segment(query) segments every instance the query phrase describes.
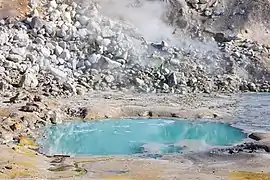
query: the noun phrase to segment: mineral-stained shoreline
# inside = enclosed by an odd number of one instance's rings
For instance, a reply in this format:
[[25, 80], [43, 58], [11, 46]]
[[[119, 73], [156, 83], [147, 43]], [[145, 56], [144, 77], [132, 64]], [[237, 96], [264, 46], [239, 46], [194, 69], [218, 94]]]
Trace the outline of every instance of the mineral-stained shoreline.
[[[39, 135], [39, 130], [50, 124], [57, 124], [70, 120], [90, 120], [110, 118], [137, 117], [165, 117], [187, 119], [198, 119], [205, 118], [216, 121], [232, 122], [239, 99], [238, 94], [246, 91], [259, 92], [270, 92], [269, 55], [269, 46], [250, 40], [229, 36], [225, 31], [217, 32], [194, 25], [187, 18], [198, 15], [205, 23], [210, 19], [217, 21], [220, 16], [238, 18], [247, 11], [243, 11], [241, 3], [234, 7], [240, 7], [236, 13], [218, 13], [219, 7], [223, 5], [217, 1], [187, 1], [175, 4], [168, 11], [169, 16], [177, 16], [179, 29], [185, 23], [191, 31], [186, 33], [195, 39], [184, 39], [194, 43], [188, 46], [179, 46], [171, 44], [145, 41], [132, 26], [106, 16], [100, 12], [100, 7], [93, 2], [55, 0], [49, 1], [12, 1], [0, 0], [0, 133], [1, 152], [0, 157], [0, 178], [49, 179], [164, 179], [230, 179], [234, 180], [255, 179], [269, 179], [269, 134], [254, 133], [249, 136], [254, 139], [252, 143], [204, 153], [163, 156], [157, 159], [141, 158], [131, 156], [117, 157], [47, 157], [39, 153], [35, 140]], [[182, 15], [174, 14], [176, 9]], [[183, 34], [184, 30], [174, 34]], [[268, 12], [262, 11], [261, 16]]]

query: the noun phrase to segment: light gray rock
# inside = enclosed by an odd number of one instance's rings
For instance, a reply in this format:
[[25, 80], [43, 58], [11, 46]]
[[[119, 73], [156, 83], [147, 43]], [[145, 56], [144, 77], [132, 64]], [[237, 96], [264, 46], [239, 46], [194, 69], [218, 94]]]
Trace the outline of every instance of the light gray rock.
[[192, 77], [194, 78], [190, 78], [188, 82], [190, 86], [193, 86], [191, 87], [195, 86], [195, 85], [198, 81], [196, 77]]
[[98, 63], [98, 62], [101, 57], [101, 55], [99, 54], [94, 54], [96, 53], [92, 54], [88, 60], [89, 60], [89, 62], [93, 64]]
[[167, 90], [169, 89], [169, 85], [165, 83], [163, 83], [162, 88], [162, 89]]
[[62, 54], [63, 50], [63, 48], [57, 45], [55, 48], [55, 53], [58, 57], [59, 56]]
[[26, 49], [24, 48], [12, 48], [10, 52], [10, 54], [21, 55], [19, 56], [24, 56], [26, 52]]
[[64, 12], [62, 16], [63, 21], [67, 22], [68, 23], [72, 23], [71, 13], [67, 11], [68, 12]]
[[6, 24], [5, 20], [3, 19], [0, 20], [0, 25], [2, 25], [2, 26]]
[[3, 73], [4, 75], [5, 69], [4, 67], [0, 67], [0, 77]]
[[83, 29], [79, 29], [77, 33], [78, 33], [78, 34], [81, 39], [85, 39], [89, 33], [87, 29], [85, 28], [81, 28]]
[[51, 7], [55, 9], [56, 9], [58, 5], [56, 1], [55, 0], [51, 0], [49, 3], [49, 7]]
[[66, 61], [63, 59], [62, 58], [58, 58], [58, 63], [56, 64], [64, 65]]
[[53, 35], [55, 32], [54, 27], [52, 22], [46, 22], [44, 25], [45, 32], [49, 34], [49, 35]]
[[67, 78], [67, 74], [65, 72], [51, 66], [48, 66], [48, 69], [49, 73], [50, 73], [56, 77], [62, 80], [65, 80]]
[[58, 43], [60, 47], [62, 47], [64, 49], [68, 48], [67, 47], [67, 43], [63, 41], [62, 41]]
[[81, 69], [85, 67], [85, 61], [84, 60], [80, 60], [76, 65], [76, 69]]
[[[9, 84], [4, 80], [2, 80], [4, 79], [0, 80], [0, 91], [4, 91], [8, 88]], [[1, 74], [1, 73], [0, 72], [0, 74]]]
[[80, 15], [78, 18], [78, 20], [82, 26], [87, 26], [89, 19], [88, 17], [84, 15]]
[[82, 26], [79, 21], [75, 21], [74, 26], [75, 27], [79, 29], [80, 28], [82, 28]]
[[106, 47], [109, 45], [110, 45], [111, 41], [111, 40], [107, 38], [105, 38], [104, 40], [103, 38], [102, 45]]
[[13, 141], [13, 134], [8, 132], [2, 132], [1, 135], [2, 140], [3, 139], [2, 143], [8, 143]]
[[42, 55], [45, 57], [50, 57], [51, 52], [50, 51], [48, 48], [44, 47], [43, 46], [40, 50]]
[[253, 92], [257, 91], [256, 85], [254, 83], [250, 83], [249, 82], [248, 87], [250, 91], [255, 91]]
[[45, 45], [45, 41], [44, 38], [38, 36], [38, 37], [35, 38], [35, 43], [41, 45]]
[[60, 112], [54, 111], [50, 111], [46, 113], [46, 118], [45, 116], [46, 120], [47, 120], [51, 122], [53, 124], [61, 124], [62, 122], [63, 117], [62, 117]]
[[135, 83], [139, 86], [143, 86], [145, 84], [144, 80], [137, 78], [135, 78]]
[[29, 6], [33, 9], [37, 8], [38, 6], [39, 0], [29, 0]]
[[28, 53], [27, 55], [26, 53], [26, 58], [30, 60], [30, 62], [34, 63], [38, 61], [37, 60], [36, 56], [32, 53]]
[[113, 75], [107, 75], [104, 79], [106, 83], [112, 83], [115, 79]]
[[206, 16], [211, 16], [212, 14], [212, 10], [210, 9], [205, 9], [204, 14]]
[[237, 52], [232, 53], [232, 57], [233, 56], [237, 58], [240, 58], [241, 56], [240, 52], [239, 51], [235, 51]]
[[71, 57], [70, 53], [68, 49], [64, 49], [59, 57], [65, 60], [69, 60]]
[[55, 10], [50, 14], [50, 18], [49, 19], [54, 22], [60, 19], [61, 15], [61, 12], [57, 10]]
[[180, 63], [178, 59], [173, 58], [171, 59], [170, 60], [170, 64], [174, 66], [179, 66], [179, 62]]
[[21, 56], [16, 54], [10, 54], [7, 58], [7, 60], [9, 60], [17, 63], [22, 61], [22, 60], [25, 58]]
[[34, 29], [34, 28], [37, 29], [41, 29], [43, 26], [44, 25], [42, 19], [40, 17], [36, 16], [32, 18], [30, 25], [30, 27]]
[[99, 33], [101, 32], [101, 28], [99, 24], [97, 24], [99, 23], [92, 20], [91, 19], [87, 26], [87, 29], [91, 29], [93, 31], [98, 34]]
[[63, 37], [67, 36], [67, 32], [63, 29], [58, 29], [57, 32], [57, 36], [61, 38], [65, 38]]
[[70, 5], [65, 4], [61, 4], [60, 7], [57, 8], [62, 12], [69, 12], [71, 10], [69, 6]]
[[91, 69], [90, 72], [92, 75], [96, 75], [100, 73], [99, 72], [97, 69]]
[[72, 93], [72, 94], [76, 94], [76, 87], [73, 83], [69, 82], [64, 82], [64, 84], [63, 84], [65, 89], [66, 89]]
[[110, 28], [106, 27], [107, 28], [103, 28], [102, 31], [102, 37], [105, 38], [110, 38], [114, 36], [115, 36], [115, 34]]
[[86, 60], [85, 62], [84, 60], [84, 64], [86, 68], [86, 69], [90, 69], [92, 65], [90, 61]]
[[21, 86], [19, 87], [28, 88], [34, 88], [38, 86], [38, 80], [35, 74], [30, 71], [29, 71], [25, 73], [22, 77], [19, 84]]
[[69, 49], [72, 51], [78, 51], [78, 48], [76, 44], [75, 43], [71, 43]]
[[46, 47], [50, 50], [54, 51], [57, 45], [58, 44], [52, 41], [47, 41], [46, 43]]
[[104, 69], [114, 69], [119, 68], [121, 67], [121, 63], [114, 61], [108, 58], [103, 56], [103, 57], [100, 58], [98, 62], [99, 68]]
[[9, 38], [9, 37], [8, 33], [0, 32], [0, 46], [1, 46], [8, 42]]

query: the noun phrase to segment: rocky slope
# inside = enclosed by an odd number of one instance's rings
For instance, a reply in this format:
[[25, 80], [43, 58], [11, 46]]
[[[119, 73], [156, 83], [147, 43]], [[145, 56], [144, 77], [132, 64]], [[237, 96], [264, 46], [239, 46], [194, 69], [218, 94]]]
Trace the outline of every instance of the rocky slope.
[[[33, 10], [28, 13], [26, 17], [19, 20], [10, 18], [1, 20], [0, 35], [1, 51], [0, 62], [1, 67], [0, 72], [1, 80], [0, 85], [1, 93], [7, 96], [11, 96], [22, 88], [36, 90], [45, 95], [50, 96], [80, 94], [90, 89], [99, 90], [119, 90], [132, 89], [145, 92], [166, 92], [184, 94], [182, 93], [201, 92], [207, 93], [214, 92], [260, 91], [269, 92], [269, 69], [261, 59], [269, 56], [269, 47], [249, 40], [239, 40], [221, 33], [212, 34], [217, 43], [212, 39], [200, 38], [200, 28], [196, 32], [192, 44], [188, 46], [174, 45], [169, 42], [154, 43], [145, 41], [132, 25], [124, 23], [116, 19], [109, 18], [100, 12], [102, 8], [91, 2], [84, 3], [69, 1], [55, 0], [42, 3], [42, 10], [38, 12], [37, 4], [32, 2], [31, 6]], [[197, 9], [197, 5], [193, 2], [185, 2], [190, 10]], [[207, 48], [201, 49], [203, 42]], [[195, 1], [201, 6], [205, 3]], [[177, 31], [174, 37], [177, 38]], [[171, 9], [171, 4], [167, 8]]]

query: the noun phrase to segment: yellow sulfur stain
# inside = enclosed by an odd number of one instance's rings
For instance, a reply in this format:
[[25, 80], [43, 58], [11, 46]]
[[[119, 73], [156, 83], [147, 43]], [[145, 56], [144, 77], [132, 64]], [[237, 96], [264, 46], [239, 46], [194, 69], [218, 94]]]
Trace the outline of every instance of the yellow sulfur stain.
[[22, 146], [31, 146], [38, 147], [38, 144], [36, 143], [32, 140], [28, 138], [24, 137], [20, 137], [19, 144], [17, 145]]
[[18, 177], [30, 177], [31, 175], [31, 173], [26, 171], [20, 170], [12, 172], [9, 174], [8, 173], [9, 178], [14, 179]]
[[252, 172], [240, 171], [236, 171], [238, 172], [232, 172], [230, 175], [230, 180], [270, 180], [270, 173]]
[[47, 99], [44, 103], [46, 106], [52, 108], [58, 106], [58, 104], [57, 100], [53, 99]]
[[88, 113], [86, 117], [84, 118], [87, 120], [101, 119], [99, 118], [101, 117], [97, 114], [92, 113]]
[[[22, 146], [16, 146], [15, 151], [19, 154], [25, 155], [29, 157], [37, 157], [37, 154], [33, 151], [26, 148]], [[12, 151], [14, 151], [13, 149]]]

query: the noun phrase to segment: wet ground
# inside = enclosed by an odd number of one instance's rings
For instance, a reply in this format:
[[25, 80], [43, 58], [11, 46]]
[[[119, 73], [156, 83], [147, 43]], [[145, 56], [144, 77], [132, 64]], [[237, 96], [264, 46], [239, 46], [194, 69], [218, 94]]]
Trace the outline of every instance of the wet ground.
[[246, 94], [240, 95], [239, 103], [238, 103], [234, 118], [235, 124], [236, 126], [241, 127], [247, 130], [252, 131], [270, 131], [270, 93], [248, 93], [250, 94]]

